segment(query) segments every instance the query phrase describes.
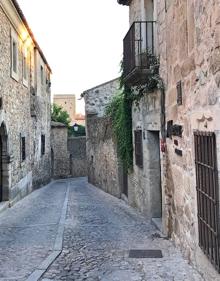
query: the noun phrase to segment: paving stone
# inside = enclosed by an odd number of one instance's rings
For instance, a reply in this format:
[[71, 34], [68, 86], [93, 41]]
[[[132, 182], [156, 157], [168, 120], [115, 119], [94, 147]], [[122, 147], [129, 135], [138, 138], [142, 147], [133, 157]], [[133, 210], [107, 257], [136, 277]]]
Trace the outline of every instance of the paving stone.
[[[160, 281], [167, 281], [175, 280], [182, 281], [202, 281], [201, 276], [183, 259], [181, 254], [169, 240], [161, 238], [152, 224], [141, 215], [122, 201], [107, 194], [87, 183], [84, 178], [63, 180], [55, 182], [50, 185], [36, 191], [22, 200], [13, 207], [0, 215], [0, 280], [9, 281], [7, 280], [26, 281], [29, 276], [50, 265], [39, 280], [46, 281], [56, 281], [60, 280], [71, 281]], [[162, 250], [163, 258], [134, 259], [128, 257], [131, 249], [147, 249]], [[64, 229], [62, 250], [60, 254], [54, 251], [54, 247], [61, 228]], [[67, 213], [63, 210], [67, 204]], [[69, 193], [66, 192], [69, 185]]]
[[55, 182], [38, 190], [37, 190], [26, 197], [11, 208], [1, 213], [0, 218], [0, 280], [24, 280], [48, 257], [52, 252], [58, 228], [59, 221], [63, 205], [67, 187], [66, 183], [60, 184]]
[[[155, 235], [157, 232], [153, 225], [142, 216], [122, 201], [115, 198], [109, 195], [80, 179], [71, 183], [70, 188], [69, 201], [64, 233], [63, 251], [48, 269], [43, 278], [57, 280], [96, 281], [157, 281], [161, 280], [165, 281], [178, 280], [183, 280], [198, 281], [203, 280], [199, 274], [183, 259], [181, 254], [170, 241], [159, 237], [161, 235]], [[133, 259], [129, 258], [129, 249], [149, 249], [162, 250], [163, 256], [160, 260], [156, 259]]]

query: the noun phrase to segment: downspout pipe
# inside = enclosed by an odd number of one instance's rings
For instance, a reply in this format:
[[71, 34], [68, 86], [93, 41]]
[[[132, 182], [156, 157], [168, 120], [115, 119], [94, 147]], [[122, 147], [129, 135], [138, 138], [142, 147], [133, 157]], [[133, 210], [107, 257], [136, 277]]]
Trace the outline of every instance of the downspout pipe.
[[162, 83], [161, 94], [161, 119], [160, 117], [161, 121], [161, 132], [162, 140], [165, 144], [166, 138], [166, 119], [165, 102], [165, 90], [164, 83]]

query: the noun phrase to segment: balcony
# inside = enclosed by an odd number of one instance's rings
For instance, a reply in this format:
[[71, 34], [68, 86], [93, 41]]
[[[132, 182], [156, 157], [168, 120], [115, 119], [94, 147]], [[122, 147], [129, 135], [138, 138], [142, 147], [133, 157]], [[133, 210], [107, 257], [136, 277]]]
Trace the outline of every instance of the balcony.
[[124, 47], [123, 70], [123, 76], [125, 83], [129, 86], [134, 86], [144, 84], [147, 80], [148, 75], [153, 72], [158, 71], [158, 66], [157, 59], [155, 53], [155, 21], [148, 21], [144, 22], [140, 21], [141, 22], [134, 22], [130, 28], [123, 41]]

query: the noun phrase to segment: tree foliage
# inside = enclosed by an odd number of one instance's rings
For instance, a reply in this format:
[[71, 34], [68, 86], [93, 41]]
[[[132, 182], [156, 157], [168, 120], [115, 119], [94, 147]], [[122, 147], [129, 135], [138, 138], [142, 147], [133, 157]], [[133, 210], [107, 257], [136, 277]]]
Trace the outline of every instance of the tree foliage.
[[71, 120], [69, 114], [62, 108], [63, 107], [56, 104], [54, 104], [52, 105], [51, 120], [56, 122], [60, 122], [64, 124], [65, 124], [69, 129], [70, 125]]
[[123, 78], [123, 60], [121, 63], [121, 70], [122, 74], [120, 78], [120, 91], [114, 96], [112, 100], [108, 105], [106, 109], [106, 115], [112, 118], [113, 131], [115, 138], [116, 138], [119, 156], [123, 164], [125, 169], [129, 170], [133, 170], [133, 151], [132, 128], [132, 103], [139, 107], [139, 103], [144, 95], [152, 92], [156, 89], [164, 90], [164, 86], [163, 81], [159, 75], [159, 58], [153, 56], [151, 59], [151, 73], [148, 74], [146, 78], [147, 78], [144, 84], [141, 83], [132, 89], [126, 86], [126, 84]]

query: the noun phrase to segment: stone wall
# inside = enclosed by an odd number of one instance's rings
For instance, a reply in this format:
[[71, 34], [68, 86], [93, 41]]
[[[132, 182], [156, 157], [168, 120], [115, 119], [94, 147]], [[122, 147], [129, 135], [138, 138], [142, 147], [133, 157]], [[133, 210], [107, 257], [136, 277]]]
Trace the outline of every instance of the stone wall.
[[[174, 136], [166, 140], [166, 153], [160, 154], [161, 168], [162, 209], [163, 223], [163, 231], [170, 236], [182, 250], [184, 254], [201, 272], [206, 280], [219, 280], [219, 275], [198, 246], [198, 231], [196, 181], [195, 169], [194, 134], [195, 130], [216, 132], [217, 148], [218, 172], [220, 177], [220, 131], [219, 120], [220, 112], [219, 108], [220, 100], [220, 0], [214, 0], [210, 1], [206, 0], [199, 1], [193, 0], [176, 1], [172, 0], [154, 0], [154, 9], [153, 13], [156, 24], [156, 39], [157, 53], [160, 58], [160, 73], [165, 85], [165, 92], [166, 122], [173, 120], [173, 124], [182, 126], [183, 130], [182, 137]], [[140, 128], [144, 131], [143, 144], [144, 165], [143, 169], [137, 168], [134, 163], [134, 172], [129, 178], [129, 189], [134, 191], [129, 193], [130, 202], [144, 212], [151, 213], [151, 204], [147, 190], [149, 186], [150, 176], [145, 167], [149, 166], [149, 144], [152, 138], [152, 130], [160, 131], [158, 106], [153, 106], [150, 113], [149, 107], [153, 100], [144, 101], [145, 97], [140, 104], [140, 110], [133, 108], [133, 129]], [[136, 20], [149, 20], [147, 11], [149, 0], [132, 0], [130, 4], [130, 25]], [[181, 81], [182, 88], [182, 104], [178, 105], [177, 98], [177, 84]], [[154, 119], [159, 126], [151, 129]], [[177, 150], [182, 152], [182, 156], [174, 152]]]
[[105, 83], [104, 83], [86, 91], [83, 94], [85, 101], [85, 109], [86, 115], [97, 115], [97, 117], [103, 117], [105, 113], [105, 109], [106, 105], [110, 102], [113, 96], [119, 89], [119, 80], [118, 78]]
[[79, 177], [83, 177], [87, 176], [87, 170], [86, 147], [86, 137], [68, 137], [68, 129], [64, 124], [56, 122], [52, 122], [51, 133], [51, 155], [52, 153], [51, 160], [51, 173], [53, 178]]
[[160, 159], [162, 155], [160, 157], [160, 140], [161, 136], [160, 129], [161, 131], [160, 120], [160, 91], [156, 91], [153, 93], [144, 94], [144, 96], [140, 102], [138, 108], [134, 103], [132, 111], [133, 146], [133, 151], [135, 152], [134, 132], [136, 130], [142, 130], [143, 162], [143, 167], [138, 167], [135, 163], [135, 153], [133, 156], [134, 159], [133, 164], [133, 172], [128, 174], [128, 200], [131, 205], [139, 209], [143, 213], [146, 218], [162, 218], [162, 199]]
[[[164, 6], [164, 1], [160, 0], [158, 7], [158, 13], [159, 25], [164, 27], [159, 30], [160, 42], [160, 53], [164, 52], [164, 46], [166, 46], [166, 63], [163, 58], [161, 61], [161, 75], [166, 83], [166, 117], [167, 121], [172, 120], [174, 124], [178, 124], [183, 126], [183, 133], [182, 137], [175, 137], [167, 140], [166, 187], [166, 193], [169, 200], [167, 207], [167, 214], [169, 214], [169, 219], [166, 226], [171, 233], [174, 240], [182, 249], [186, 257], [195, 264], [196, 264], [207, 280], [218, 280], [219, 278], [210, 264], [202, 253], [198, 245], [198, 230], [197, 209], [196, 186], [194, 142], [193, 134], [195, 130], [215, 132], [217, 139], [217, 149], [218, 167], [220, 167], [220, 128], [219, 123], [220, 109], [219, 111], [220, 99], [220, 50], [220, 3], [218, 0], [208, 1], [167, 1], [167, 7]], [[182, 105], [177, 105], [177, 85], [178, 81], [182, 81], [183, 99]], [[175, 149], [181, 150], [183, 154], [182, 157], [177, 155]]]
[[64, 124], [57, 122], [52, 122], [51, 131], [51, 158], [52, 162], [51, 169], [51, 173], [53, 178], [65, 178], [70, 176], [70, 154], [67, 148], [68, 130], [68, 129]]
[[[0, 4], [0, 69], [0, 128], [0, 135], [2, 142], [2, 176], [0, 180], [2, 188], [3, 201], [9, 200], [11, 205], [27, 194], [35, 187], [42, 183], [48, 182], [50, 178], [50, 92], [49, 85], [46, 81], [46, 74], [49, 76], [50, 71], [38, 48], [35, 48], [35, 43], [30, 38], [29, 47], [23, 37], [25, 31], [29, 35], [25, 26], [11, 2], [12, 1], [1, 1]], [[12, 75], [11, 41], [12, 35], [16, 40], [18, 48], [17, 59], [17, 64], [18, 68], [16, 77]], [[33, 116], [32, 111], [32, 95], [38, 96], [40, 102], [40, 110], [39, 114]], [[26, 54], [27, 72], [27, 80], [24, 80], [23, 69], [23, 60], [24, 54]], [[21, 160], [21, 138], [25, 138], [25, 159]], [[46, 143], [45, 148], [44, 155], [41, 154], [41, 135], [44, 134]], [[43, 69], [44, 80], [38, 84], [41, 65]]]
[[87, 152], [88, 174], [88, 178], [89, 182], [101, 188], [105, 191], [117, 197], [121, 198], [121, 193], [119, 169], [120, 169], [118, 157], [116, 144], [112, 136], [113, 136], [111, 122], [108, 118], [102, 117], [87, 117]]
[[116, 144], [113, 135], [111, 121], [107, 118], [105, 118], [105, 110], [106, 106], [119, 89], [119, 79], [115, 79], [103, 84], [102, 84], [84, 92], [83, 95], [85, 100], [86, 118], [86, 135], [87, 139], [86, 143], [87, 151], [88, 175], [88, 181], [103, 189], [105, 191], [117, 197], [121, 197], [121, 172], [118, 158]]
[[87, 176], [87, 167], [86, 148], [86, 137], [69, 137], [68, 140], [68, 150], [70, 154], [70, 171], [71, 177], [83, 177]]

